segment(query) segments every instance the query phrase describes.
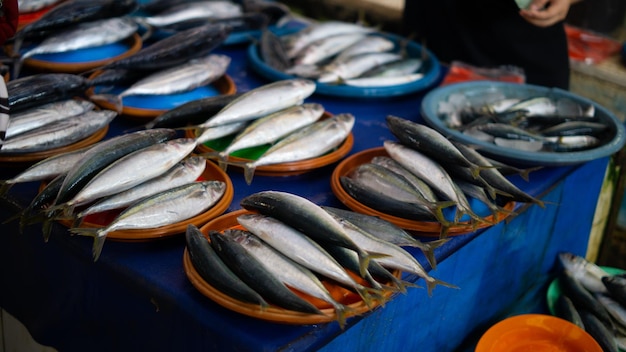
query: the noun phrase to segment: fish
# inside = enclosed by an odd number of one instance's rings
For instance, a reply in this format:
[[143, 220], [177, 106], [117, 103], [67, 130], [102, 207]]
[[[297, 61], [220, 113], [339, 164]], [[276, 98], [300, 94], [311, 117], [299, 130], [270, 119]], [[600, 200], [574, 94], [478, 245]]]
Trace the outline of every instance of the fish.
[[63, 53], [81, 49], [97, 47], [119, 42], [132, 36], [138, 29], [137, 23], [129, 18], [116, 17], [92, 21], [84, 22], [57, 32], [48, 36], [42, 41], [31, 48], [20, 54], [18, 59], [14, 64], [14, 71], [13, 76], [18, 77], [23, 61], [37, 55]]
[[581, 328], [584, 329], [584, 325], [581, 317], [578, 311], [573, 303], [570, 298], [565, 295], [559, 295], [554, 303], [554, 311], [556, 316], [561, 318], [572, 323]]
[[[292, 291], [282, 282], [266, 269], [264, 265], [255, 258], [247, 253], [243, 246], [233, 239], [232, 236], [226, 235], [216, 231], [210, 230], [209, 235], [210, 240], [213, 247], [220, 257], [235, 273], [239, 277], [248, 285], [269, 302], [283, 308], [300, 312], [311, 314], [323, 314], [320, 310], [312, 304], [297, 295]], [[235, 230], [225, 230], [228, 231], [237, 231]]]
[[315, 103], [306, 103], [286, 108], [257, 119], [250, 124], [243, 130], [237, 134], [230, 144], [225, 149], [218, 153], [218, 157], [222, 160], [226, 160], [228, 156], [235, 151], [247, 148], [259, 146], [266, 144], [272, 144], [291, 133], [299, 129], [307, 126], [315, 122], [321, 118], [324, 112], [324, 108], [321, 104]]
[[[377, 293], [382, 288], [379, 283], [374, 283], [373, 289], [368, 288], [355, 281], [337, 261], [325, 250], [323, 245], [319, 243], [306, 234], [280, 220], [268, 215], [253, 213], [238, 216], [237, 221], [247, 230], [254, 234], [281, 253], [297, 263], [317, 273], [335, 281], [359, 294], [368, 307], [373, 305], [372, 295], [380, 297]], [[368, 278], [369, 272], [365, 271], [363, 276]], [[361, 269], [357, 265], [357, 272]]]
[[331, 64], [337, 64], [340, 62], [344, 61], [348, 58], [354, 56], [367, 53], [382, 52], [388, 52], [395, 48], [395, 43], [390, 39], [386, 37], [378, 35], [368, 35], [363, 38], [349, 47], [341, 51], [331, 62]]
[[195, 99], [172, 108], [160, 114], [144, 126], [146, 129], [155, 128], [180, 128], [201, 123], [207, 120], [207, 116], [213, 116], [231, 102], [244, 93], [235, 93], [233, 94], [223, 94]]
[[223, 24], [229, 26], [233, 34], [245, 31], [256, 31], [266, 29], [270, 22], [268, 16], [262, 13], [245, 13], [230, 17], [218, 17], [214, 18], [210, 17], [198, 18], [191, 18], [173, 23], [165, 26], [158, 27], [158, 33], [161, 35], [172, 35], [180, 31], [189, 29], [198, 26], [209, 24]]
[[606, 310], [609, 314], [614, 320], [615, 324], [620, 327], [616, 330], [626, 331], [626, 307], [616, 300], [608, 293], [593, 293], [594, 296]]
[[355, 43], [364, 37], [366, 33], [360, 33], [350, 33], [333, 35], [319, 39], [309, 44], [301, 50], [298, 53], [293, 59], [293, 63], [296, 65], [316, 65], [334, 56], [346, 48]]
[[244, 178], [247, 184], [251, 184], [255, 170], [259, 166], [298, 161], [305, 160], [323, 155], [328, 152], [341, 145], [350, 134], [356, 117], [349, 113], [341, 113], [326, 119], [322, 119], [292, 133], [277, 142], [268, 149], [256, 160], [239, 163], [244, 169]]
[[583, 309], [580, 312], [581, 319], [584, 325], [586, 333], [587, 331], [600, 346], [604, 352], [618, 352], [617, 342], [613, 333], [599, 318], [592, 313]]
[[540, 133], [545, 136], [567, 136], [586, 135], [597, 136], [608, 129], [608, 125], [602, 123], [587, 121], [565, 121], [567, 122], [560, 123], [541, 130]]
[[149, 146], [161, 142], [172, 139], [176, 136], [176, 131], [169, 129], [152, 129], [150, 130], [140, 131], [116, 136], [101, 142], [89, 149], [67, 174], [55, 200], [51, 205], [61, 204], [73, 198], [81, 188], [88, 183], [92, 177], [116, 160], [132, 152]]
[[226, 55], [216, 54], [211, 54], [205, 57], [190, 60], [182, 64], [158, 71], [147, 76], [139, 80], [117, 95], [112, 97], [105, 95], [93, 95], [89, 98], [93, 100], [105, 99], [114, 101], [118, 112], [122, 110], [123, 102], [123, 97], [142, 95], [166, 95], [186, 92], [213, 82], [224, 75], [231, 61], [230, 57]]
[[6, 138], [9, 138], [59, 120], [70, 118], [94, 109], [95, 104], [87, 100], [73, 98], [45, 104], [10, 115], [9, 124], [6, 134]]
[[403, 58], [400, 54], [388, 52], [383, 52], [381, 53], [368, 53], [351, 57], [342, 62], [327, 65], [322, 68], [323, 73], [321, 75], [316, 81], [320, 83], [333, 84], [341, 83], [346, 80], [358, 77], [364, 73], [376, 67]]
[[14, 42], [13, 49], [14, 54], [20, 52], [22, 42], [26, 39], [40, 38], [50, 33], [81, 23], [109, 18], [120, 17], [127, 15], [137, 9], [138, 5], [135, 0], [66, 0], [50, 9], [35, 21], [27, 24], [18, 30], [13, 39]]
[[369, 77], [358, 77], [350, 79], [346, 79], [340, 82], [348, 86], [361, 87], [387, 87], [399, 85], [412, 83], [418, 81], [425, 76], [421, 73], [415, 73], [402, 76], [391, 76]]
[[114, 209], [120, 209], [128, 206], [136, 201], [173, 187], [179, 186], [197, 180], [206, 168], [206, 160], [199, 156], [192, 156], [181, 161], [161, 175], [141, 183], [127, 190], [110, 195], [99, 200], [85, 209], [76, 214], [75, 220], [73, 227], [79, 226], [82, 219], [87, 215]]
[[262, 61], [270, 67], [279, 71], [284, 72], [292, 65], [291, 59], [288, 56], [285, 48], [280, 38], [275, 33], [268, 29], [264, 29], [259, 40], [259, 54]]
[[61, 0], [19, 0], [18, 4], [20, 14], [27, 13], [35, 12], [42, 9], [50, 6], [55, 5], [61, 2]]
[[404, 177], [407, 181], [411, 183], [414, 187], [427, 201], [432, 202], [438, 202], [438, 197], [429, 185], [406, 168], [396, 161], [390, 157], [386, 156], [375, 156], [369, 161], [373, 164], [379, 165], [384, 167], [391, 171]]
[[621, 304], [626, 306], [626, 277], [618, 275], [611, 275], [602, 277], [602, 281], [613, 298]]
[[467, 199], [463, 193], [454, 182], [451, 177], [441, 165], [425, 155], [414, 149], [405, 146], [396, 141], [384, 141], [384, 148], [391, 157], [426, 182], [439, 194], [444, 195], [447, 199], [455, 202], [457, 209], [455, 217], [455, 221], [459, 219], [463, 214], [467, 214], [473, 219], [477, 221], [484, 222], [485, 220], [478, 215], [474, 213]]
[[22, 77], [11, 80], [7, 83], [9, 109], [12, 115], [30, 108], [79, 96], [84, 92], [87, 86], [87, 79], [79, 75], [66, 73], [39, 73]]
[[[586, 311], [597, 317], [602, 323], [609, 327], [611, 331], [614, 329], [613, 323], [610, 316], [606, 310], [593, 296], [590, 292], [585, 289], [582, 285], [573, 275], [569, 270], [564, 269], [559, 273], [558, 280], [559, 286], [563, 294], [570, 298], [581, 315], [583, 311]], [[582, 323], [586, 326], [584, 318]]]
[[217, 254], [208, 240], [200, 230], [193, 224], [188, 224], [185, 234], [185, 241], [191, 262], [194, 268], [203, 279], [212, 286], [231, 297], [244, 302], [259, 305], [262, 310], [266, 309], [269, 305], [260, 295], [238, 277]]
[[85, 147], [53, 155], [43, 159], [30, 166], [13, 177], [12, 178], [0, 181], [0, 195], [6, 194], [12, 186], [19, 183], [34, 182], [50, 180], [69, 171], [91, 146]]
[[191, 218], [209, 209], [221, 199], [225, 192], [226, 186], [224, 182], [215, 180], [208, 180], [189, 183], [160, 192], [135, 203], [124, 210], [113, 220], [108, 225], [101, 227], [76, 227], [70, 228], [70, 233], [86, 236], [90, 236], [94, 238], [92, 253], [95, 262], [99, 259], [107, 235], [113, 231], [127, 229], [149, 229], [174, 224]]
[[277, 191], [261, 191], [247, 196], [240, 201], [240, 205], [247, 210], [256, 211], [264, 215], [270, 216], [302, 232], [316, 241], [327, 242], [333, 243], [347, 248], [353, 250], [358, 254], [360, 263], [360, 274], [364, 275], [371, 255], [354, 243], [345, 232], [342, 226], [329, 214], [316, 204], [305, 198], [292, 193]]
[[216, 114], [209, 118], [204, 122], [196, 126], [199, 129], [217, 126], [223, 124], [252, 120], [264, 116], [291, 106], [300, 104], [315, 91], [316, 86], [313, 81], [302, 79], [289, 79], [285, 80], [281, 80], [254, 88], [244, 93], [226, 106]]
[[74, 207], [88, 203], [100, 198], [123, 192], [163, 174], [190, 154], [194, 149], [196, 145], [194, 140], [190, 138], [178, 138], [148, 146], [125, 155], [114, 161], [105, 168], [93, 176], [85, 186], [81, 188], [73, 198], [61, 204], [57, 203], [56, 206], [64, 209], [65, 214], [72, 214]]
[[175, 34], [166, 38], [161, 39], [149, 45], [144, 47], [137, 52], [129, 56], [114, 61], [99, 67], [98, 70], [117, 69], [127, 69], [145, 71], [153, 71], [170, 68], [184, 63], [192, 59], [206, 56], [225, 41], [231, 31], [230, 27], [220, 24], [210, 24], [192, 28]]
[[434, 254], [434, 250], [448, 241], [448, 239], [438, 240], [423, 242], [416, 238], [400, 227], [386, 220], [379, 217], [365, 214], [349, 210], [326, 206], [321, 206], [324, 210], [336, 216], [340, 217], [379, 239], [403, 247], [415, 247], [420, 249], [427, 259], [432, 269], [436, 269], [437, 263]]
[[136, 19], [152, 27], [166, 27], [177, 23], [194, 19], [211, 19], [235, 17], [244, 14], [241, 5], [231, 1], [222, 1], [214, 0], [212, 1], [195, 1], [179, 4], [175, 4], [153, 15], [136, 17]]
[[565, 268], [589, 291], [595, 293], [606, 293], [608, 292], [606, 287], [602, 280], [602, 278], [610, 275], [606, 271], [596, 264], [579, 255], [569, 252], [560, 252], [558, 256], [559, 263]]
[[117, 116], [116, 112], [109, 110], [95, 110], [88, 111], [72, 118], [55, 122], [16, 136], [4, 141], [0, 150], [0, 154], [9, 153], [24, 153], [37, 152], [65, 146], [78, 142], [106, 127]]
[[240, 243], [247, 252], [258, 260], [266, 269], [287, 286], [297, 290], [310, 296], [321, 300], [329, 304], [334, 308], [336, 318], [341, 329], [345, 328], [346, 316], [352, 309], [334, 299], [318, 277], [309, 269], [294, 261], [261, 240], [260, 238], [248, 231], [235, 231], [224, 231], [224, 235], [232, 236], [236, 242]]
[[140, 79], [154, 72], [150, 70], [146, 71], [126, 69], [104, 69], [89, 77], [87, 81], [87, 86], [91, 88], [97, 88], [98, 92], [101, 92], [113, 89], [116, 86], [129, 86], [131, 85]]
[[399, 60], [390, 62], [374, 68], [362, 74], [360, 77], [365, 78], [404, 77], [418, 74], [421, 78], [423, 75], [418, 72], [423, 65], [424, 61], [422, 59], [410, 57]]
[[[237, 122], [211, 127], [196, 131], [196, 133], [201, 133], [195, 137], [197, 146], [210, 141], [218, 139], [227, 136], [231, 136], [243, 131], [250, 123], [247, 121], [240, 121], [242, 122]], [[204, 153], [203, 156], [209, 158], [213, 153]]]
[[355, 23], [351, 23], [340, 21], [326, 21], [310, 25], [292, 35], [282, 37], [283, 42], [287, 49], [287, 54], [289, 58], [293, 58], [304, 48], [314, 41], [333, 35], [337, 35], [351, 33], [371, 33], [376, 29]]

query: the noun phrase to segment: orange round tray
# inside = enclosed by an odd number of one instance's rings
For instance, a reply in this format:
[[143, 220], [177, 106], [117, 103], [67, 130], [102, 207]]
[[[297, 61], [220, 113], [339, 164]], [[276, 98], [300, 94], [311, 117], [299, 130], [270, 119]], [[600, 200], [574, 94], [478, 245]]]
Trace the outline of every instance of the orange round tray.
[[[132, 119], [145, 121], [146, 120], [151, 120], [163, 113], [167, 111], [167, 109], [153, 109], [127, 106], [123, 106], [121, 112], [123, 116]], [[222, 95], [230, 95], [235, 94], [237, 90], [234, 82], [228, 74], [226, 74], [211, 83]], [[103, 108], [117, 111], [117, 107], [113, 103], [103, 100], [94, 100], [94, 103]], [[87, 97], [90, 97], [94, 95], [94, 87], [90, 87], [86, 92]], [[94, 78], [102, 73], [102, 71], [95, 71], [89, 78]]]
[[105, 126], [92, 135], [77, 142], [66, 146], [60, 147], [38, 152], [19, 154], [0, 154], [0, 164], [13, 164], [30, 163], [39, 161], [51, 156], [75, 150], [94, 144], [104, 138], [108, 131], [109, 127]]
[[[323, 314], [310, 314], [290, 310], [271, 305], [263, 310], [257, 305], [240, 301], [221, 292], [206, 282], [193, 267], [187, 248], [185, 248], [183, 259], [184, 270], [188, 278], [194, 287], [204, 295], [223, 307], [248, 316], [264, 320], [288, 324], [314, 324], [331, 322], [336, 320], [335, 309], [327, 303], [315, 298], [303, 294], [299, 294], [318, 307]], [[327, 280], [322, 279], [322, 282], [336, 300], [350, 308], [346, 315], [348, 317], [362, 314], [372, 309], [365, 304], [358, 295]], [[209, 230], [221, 231], [231, 228], [241, 227], [235, 219], [240, 215], [251, 212], [241, 209], [223, 215], [212, 220], [200, 228], [201, 232], [208, 238]], [[384, 298], [389, 298], [392, 293], [387, 291]], [[395, 270], [394, 275], [399, 278], [401, 273]], [[351, 275], [357, 280], [362, 280], [355, 275]], [[376, 302], [373, 306], [378, 306], [380, 302]]]
[[[226, 188], [224, 195], [216, 204], [206, 211], [196, 216], [177, 223], [151, 229], [133, 229], [112, 231], [107, 235], [107, 239], [122, 241], [144, 241], [163, 238], [184, 233], [189, 224], [199, 226], [222, 214], [230, 205], [232, 201], [234, 193], [234, 189], [231, 181], [227, 174], [221, 170], [218, 166], [208, 160], [206, 167], [200, 178], [206, 180], [215, 180], [225, 182]], [[80, 227], [103, 227], [115, 218], [120, 211], [108, 211], [97, 214], [92, 214], [86, 217]], [[60, 223], [68, 227], [72, 226], [72, 220], [59, 220]]]
[[[361, 203], [349, 195], [342, 186], [339, 178], [348, 174], [351, 170], [359, 165], [370, 162], [374, 156], [389, 156], [383, 146], [376, 148], [368, 149], [354, 154], [345, 159], [337, 165], [331, 176], [331, 188], [336, 197], [345, 205], [354, 211], [369, 215], [377, 216], [386, 220], [404, 229], [418, 234], [424, 236], [435, 237], [439, 237], [442, 229], [441, 223], [433, 221], [419, 221], [407, 219], [387, 214], [367, 206]], [[515, 206], [515, 202], [511, 201], [504, 205], [505, 211], [497, 213], [497, 219], [492, 215], [485, 217], [486, 222], [475, 224], [468, 222], [457, 223], [450, 226], [448, 230], [448, 236], [466, 234], [480, 228], [484, 228], [501, 221], [508, 217]]]

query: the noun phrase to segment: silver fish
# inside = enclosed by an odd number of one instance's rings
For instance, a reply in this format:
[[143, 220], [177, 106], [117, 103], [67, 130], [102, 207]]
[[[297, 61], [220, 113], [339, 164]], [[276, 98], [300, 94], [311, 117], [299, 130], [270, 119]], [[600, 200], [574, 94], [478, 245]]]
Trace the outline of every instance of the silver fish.
[[112, 163], [93, 177], [73, 198], [60, 206], [69, 207], [71, 215], [71, 207], [87, 203], [96, 199], [107, 196], [127, 190], [141, 183], [161, 175], [191, 153], [196, 145], [194, 140], [190, 138], [179, 138], [147, 147], [128, 154]]
[[87, 100], [71, 99], [68, 99], [57, 102], [49, 103], [10, 115], [9, 125], [5, 135], [7, 139], [25, 132], [45, 125], [54, 122], [67, 118], [73, 117], [91, 110], [95, 107], [95, 104]]
[[367, 53], [351, 57], [344, 61], [334, 64], [330, 64], [323, 67], [323, 74], [316, 80], [320, 83], [340, 83], [346, 80], [358, 77], [362, 74], [378, 66], [394, 61], [400, 60], [403, 57], [399, 54], [388, 52], [381, 53]]
[[289, 79], [275, 82], [258, 87], [244, 93], [226, 106], [216, 114], [203, 123], [197, 126], [199, 128], [205, 128], [217, 126], [223, 124], [252, 120], [286, 108], [291, 106], [300, 104], [315, 91], [316, 86], [313, 81], [302, 79]]
[[340, 145], [349, 136], [355, 121], [354, 115], [347, 113], [335, 115], [330, 118], [318, 121], [310, 125], [290, 134], [279, 141], [271, 147], [260, 157], [256, 160], [244, 163], [244, 176], [247, 183], [251, 184], [255, 169], [259, 166], [298, 161], [313, 158], [324, 154]]
[[22, 14], [33, 12], [35, 12], [42, 9], [56, 4], [61, 2], [61, 0], [18, 0], [19, 13]]
[[407, 181], [411, 183], [416, 190], [428, 201], [433, 203], [438, 201], [438, 197], [430, 186], [425, 182], [399, 163], [393, 159], [387, 156], [375, 156], [370, 162], [384, 167], [404, 177]]
[[241, 16], [243, 11], [240, 5], [231, 1], [195, 1], [177, 5], [175, 5], [153, 16], [139, 17], [138, 19], [154, 27], [165, 27], [176, 23], [194, 19], [217, 19]]
[[244, 129], [249, 125], [249, 121], [242, 121], [240, 122], [236, 122], [197, 130], [196, 133], [199, 133], [196, 138], [196, 142], [198, 145], [203, 144], [209, 141], [234, 134], [240, 132]]
[[[114, 194], [99, 201], [78, 213], [75, 219], [81, 219], [90, 214], [113, 209], [120, 209], [126, 207], [139, 200], [168, 189], [192, 182], [198, 179], [206, 167], [206, 160], [199, 156], [193, 156], [183, 160], [161, 175], [144, 182], [125, 191]], [[79, 226], [76, 222], [74, 226]]]
[[335, 55], [364, 37], [365, 33], [348, 33], [329, 36], [313, 42], [308, 45], [300, 51], [293, 61], [295, 65], [315, 65]]
[[283, 40], [287, 49], [287, 54], [289, 58], [294, 58], [300, 51], [311, 43], [315, 41], [331, 35], [336, 35], [350, 33], [372, 33], [375, 29], [357, 24], [339, 21], [327, 21], [309, 25], [308, 27], [292, 35], [283, 37]]
[[343, 80], [343, 84], [350, 86], [361, 87], [386, 87], [399, 85], [404, 84], [412, 83], [418, 81], [425, 76], [421, 73], [415, 73], [402, 76], [390, 76], [368, 77], [360, 77], [349, 79]]
[[417, 74], [422, 66], [424, 61], [422, 59], [414, 58], [409, 57], [396, 61], [391, 62], [380, 66], [368, 71], [361, 75], [362, 78], [389, 77], [404, 77], [409, 76], [413, 74]]
[[333, 59], [332, 63], [336, 64], [347, 59], [349, 57], [367, 53], [381, 52], [385, 52], [390, 51], [395, 47], [395, 43], [391, 40], [385, 37], [376, 35], [368, 35], [356, 43], [347, 48], [346, 48]]
[[79, 141], [93, 134], [106, 126], [117, 116], [116, 112], [108, 110], [99, 110], [97, 111], [89, 111], [70, 119], [62, 120], [14, 137], [5, 141], [0, 152], [1, 153], [24, 153], [42, 151], [69, 145]]
[[224, 182], [218, 181], [194, 182], [158, 193], [133, 204], [121, 213], [109, 224], [100, 228], [83, 228], [79, 227], [69, 229], [72, 233], [95, 237], [92, 251], [94, 262], [98, 259], [102, 250], [106, 236], [113, 231], [125, 229], [143, 229], [156, 228], [176, 223], [194, 217], [210, 208], [220, 200], [225, 192], [226, 186]]

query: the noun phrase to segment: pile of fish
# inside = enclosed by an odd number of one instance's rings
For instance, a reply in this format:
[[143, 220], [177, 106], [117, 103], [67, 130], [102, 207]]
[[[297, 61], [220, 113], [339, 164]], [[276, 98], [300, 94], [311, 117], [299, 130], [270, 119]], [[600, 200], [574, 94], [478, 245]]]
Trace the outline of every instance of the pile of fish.
[[[509, 212], [502, 206], [510, 201], [529, 202], [544, 206], [542, 201], [531, 196], [509, 181], [499, 169], [501, 166], [484, 157], [475, 150], [463, 144], [451, 141], [432, 128], [400, 117], [389, 115], [386, 119], [389, 128], [399, 141], [384, 141], [384, 148], [388, 156], [375, 157], [371, 161], [358, 165], [340, 177], [341, 186], [352, 197], [364, 205], [383, 213], [417, 221], [438, 221], [442, 224], [441, 236], [445, 236], [450, 227], [468, 217], [475, 224], [489, 221], [473, 210], [477, 204], [481, 204], [495, 214]], [[449, 207], [453, 208], [452, 219], [445, 215], [443, 209]], [[470, 203], [469, 198], [479, 202]]]
[[626, 350], [626, 274], [610, 274], [601, 267], [580, 256], [567, 252], [559, 253], [559, 259], [562, 269], [557, 282], [560, 289], [560, 294], [553, 303], [554, 314], [577, 325], [585, 330], [595, 339], [605, 352], [614, 352]]
[[[303, 102], [315, 91], [315, 82], [303, 79], [291, 79], [271, 83], [255, 88], [236, 97], [215, 114], [192, 126], [195, 131], [197, 144], [205, 143], [227, 136], [234, 137], [225, 150], [202, 154], [206, 157], [217, 159], [224, 169], [230, 164], [243, 167], [246, 183], [251, 184], [256, 167], [304, 160], [320, 156], [332, 150], [344, 142], [350, 133], [354, 124], [354, 116], [346, 112], [322, 119], [324, 108], [319, 104]], [[267, 149], [256, 160], [248, 160], [242, 163], [233, 162], [228, 160], [229, 155], [239, 150], [266, 145]], [[192, 103], [176, 109], [176, 114], [165, 114], [179, 121], [185, 116], [195, 119], [198, 113], [198, 104]], [[168, 120], [159, 116], [157, 120]], [[188, 116], [184, 111], [191, 111]]]
[[241, 201], [241, 206], [251, 212], [237, 216], [238, 227], [226, 229], [209, 229], [208, 240], [197, 228], [189, 227], [186, 234], [187, 248], [194, 267], [205, 281], [224, 293], [238, 300], [259, 305], [260, 312], [270, 304], [290, 310], [312, 314], [323, 314], [318, 307], [294, 293], [292, 289], [316, 298], [331, 306], [341, 327], [345, 325], [346, 317], [352, 315], [351, 308], [339, 302], [330, 294], [321, 281], [331, 281], [358, 295], [370, 309], [377, 304], [383, 304], [392, 292], [406, 292], [406, 286], [415, 286], [399, 279], [391, 272], [397, 270], [415, 275], [425, 280], [429, 296], [436, 285], [455, 287], [429, 275], [419, 262], [401, 246], [414, 246], [421, 249], [435, 267], [433, 250], [446, 240], [423, 243], [391, 224], [378, 218], [335, 208], [319, 206], [304, 198], [294, 194], [276, 191], [263, 191], [248, 196]]
[[[205, 158], [190, 155], [196, 146], [195, 139], [177, 137], [176, 131], [171, 129], [151, 129], [117, 136], [80, 150], [64, 153], [44, 159], [9, 180], [4, 180], [2, 192], [6, 192], [16, 183], [40, 181], [48, 182], [42, 190], [20, 214], [16, 215], [22, 227], [32, 223], [43, 222], [43, 232], [46, 240], [50, 233], [50, 223], [55, 220], [73, 220], [71, 232], [94, 237], [93, 258], [97, 260], [101, 252], [107, 234], [112, 231], [131, 229], [151, 229], [176, 223], [193, 217], [209, 209], [221, 199], [226, 189], [226, 184], [218, 180], [204, 180], [200, 177], [206, 165]], [[83, 220], [88, 215], [116, 209], [121, 211], [111, 222], [100, 227], [81, 227]]]
[[342, 84], [358, 87], [378, 87], [398, 85], [417, 81], [423, 77], [422, 67], [424, 62], [424, 57], [409, 57], [398, 43], [373, 28], [354, 23], [335, 21], [312, 23], [296, 33], [279, 37], [269, 31], [264, 31], [259, 44], [260, 56], [264, 63], [276, 70], [292, 75], [315, 80], [320, 83], [331, 84]]
[[525, 97], [512, 97], [499, 90], [495, 89], [480, 94], [458, 93], [450, 94], [445, 101], [439, 102], [437, 113], [448, 128], [460, 131], [476, 139], [504, 147], [533, 152], [564, 152], [579, 151], [597, 147], [610, 141], [616, 133], [614, 128], [598, 116], [593, 105], [585, 106], [567, 97], [530, 95]]

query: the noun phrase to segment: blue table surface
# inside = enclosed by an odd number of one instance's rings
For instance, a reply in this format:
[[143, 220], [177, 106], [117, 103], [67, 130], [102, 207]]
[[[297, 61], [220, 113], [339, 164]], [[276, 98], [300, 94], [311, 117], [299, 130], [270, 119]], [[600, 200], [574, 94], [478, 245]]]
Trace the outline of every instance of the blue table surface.
[[[91, 238], [70, 236], [65, 228], [56, 223], [49, 243], [43, 243], [38, 225], [29, 226], [21, 236], [14, 221], [1, 225], [0, 248], [0, 277], [3, 287], [0, 291], [0, 306], [23, 321], [38, 341], [55, 346], [64, 351], [82, 350], [89, 345], [94, 351], [136, 347], [133, 337], [156, 336], [141, 342], [141, 347], [157, 350], [166, 350], [161, 343], [165, 340], [196, 351], [198, 347], [246, 350], [274, 350], [306, 347], [316, 349], [342, 333], [337, 323], [301, 326], [279, 324], [251, 318], [225, 309], [204, 296], [191, 285], [183, 270], [182, 257], [185, 245], [182, 235], [158, 241], [136, 243], [107, 241], [97, 263], [91, 259]], [[425, 91], [404, 96], [389, 98], [340, 98], [315, 94], [306, 101], [321, 103], [331, 114], [350, 112], [356, 117], [352, 153], [380, 146], [386, 140], [395, 139], [386, 127], [385, 117], [390, 114], [420, 122], [420, 103]], [[239, 209], [239, 203], [244, 196], [263, 190], [280, 190], [301, 195], [318, 204], [343, 207], [330, 188], [330, 176], [335, 164], [302, 175], [283, 177], [255, 176], [252, 185], [245, 184], [241, 172], [228, 171], [234, 186], [234, 198], [227, 212]], [[232, 56], [232, 63], [228, 70], [240, 93], [270, 82], [250, 70], [246, 62], [245, 44], [218, 48], [214, 51]], [[576, 170], [578, 166], [547, 167], [532, 173], [529, 183], [516, 176], [510, 177], [513, 182], [532, 195], [543, 194], [565, 177]], [[442, 262], [484, 232], [478, 231], [470, 234], [454, 237], [436, 251], [437, 261]], [[22, 184], [14, 187], [9, 195], [16, 204], [23, 206], [37, 193], [37, 184]], [[140, 122], [118, 117], [111, 126], [106, 138], [139, 126]], [[362, 319], [368, 319], [366, 314], [348, 320], [348, 329]], [[430, 268], [422, 254], [409, 249], [425, 267]], [[3, 179], [15, 173], [15, 169], [4, 167], [1, 172]], [[10, 216], [16, 210], [4, 203], [3, 216]], [[590, 162], [604, 168], [606, 160]], [[111, 312], [127, 312], [133, 315], [121, 316]]]

